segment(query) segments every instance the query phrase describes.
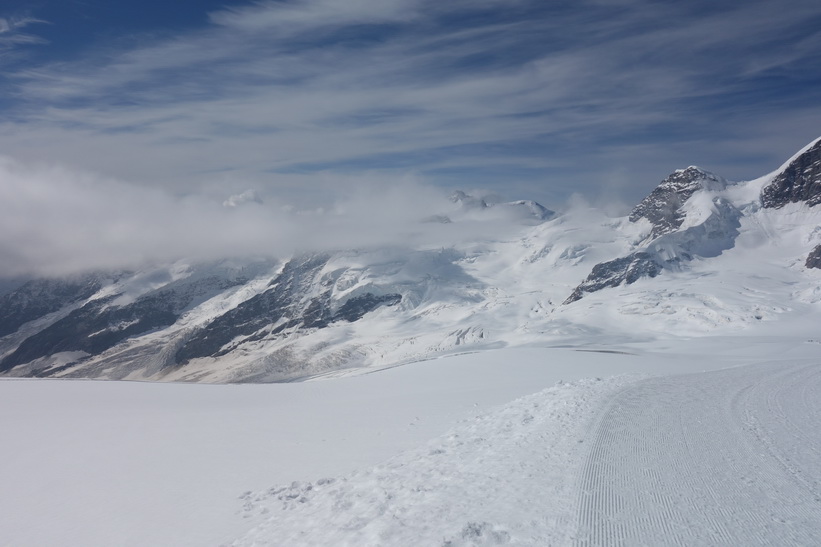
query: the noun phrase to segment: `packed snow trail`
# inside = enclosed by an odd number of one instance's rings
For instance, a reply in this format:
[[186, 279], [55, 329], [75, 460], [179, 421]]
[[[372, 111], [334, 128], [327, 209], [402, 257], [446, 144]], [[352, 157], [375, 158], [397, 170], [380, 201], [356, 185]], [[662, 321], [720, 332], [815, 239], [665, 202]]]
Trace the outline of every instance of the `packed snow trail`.
[[596, 425], [581, 474], [578, 504], [577, 545], [817, 545], [821, 530], [821, 363], [755, 365], [712, 372], [649, 379], [627, 386], [614, 395]]
[[336, 478], [322, 478], [311, 483], [297, 482], [258, 492], [246, 492], [240, 499], [246, 517], [261, 517], [267, 520], [230, 545], [235, 547], [288, 546], [438, 546], [442, 547], [568, 545], [574, 525], [574, 488], [580, 463], [584, 456], [584, 441], [598, 410], [613, 392], [637, 378], [622, 376], [603, 380], [592, 379], [560, 384], [462, 422], [446, 434], [419, 448], [402, 454], [377, 467]]

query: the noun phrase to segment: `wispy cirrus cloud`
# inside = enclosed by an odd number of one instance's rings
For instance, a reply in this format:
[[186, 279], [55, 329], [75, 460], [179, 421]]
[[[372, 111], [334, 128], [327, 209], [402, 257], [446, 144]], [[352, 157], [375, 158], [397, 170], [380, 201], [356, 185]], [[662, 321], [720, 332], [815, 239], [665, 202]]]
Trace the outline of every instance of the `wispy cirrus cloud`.
[[308, 2], [284, 2], [266, 1], [240, 7], [227, 8], [210, 14], [210, 20], [215, 24], [243, 31], [256, 31], [267, 32], [274, 30], [290, 34], [302, 31], [307, 28], [314, 29], [324, 27], [336, 28], [353, 24], [366, 24], [407, 21], [419, 15], [421, 3], [402, 0], [351, 0], [347, 2], [336, 2], [332, 0], [316, 0]]
[[29, 17], [11, 16], [13, 17], [0, 17], [0, 56], [6, 55], [16, 48], [25, 45], [46, 43], [44, 40], [35, 34], [24, 31], [25, 28], [33, 24], [43, 23], [44, 21]]
[[[598, 193], [609, 183], [612, 171], [633, 173], [623, 191], [633, 200], [674, 167], [701, 162], [729, 177], [753, 176], [770, 168], [814, 136], [812, 123], [802, 124], [792, 132], [764, 137], [751, 131], [787, 119], [821, 120], [819, 97], [821, 7], [815, 2], [796, 0], [787, 9], [767, 1], [671, 4], [639, 0], [578, 2], [568, 5], [523, 0], [473, 2], [301, 0], [240, 5], [211, 13], [208, 25], [167, 38], [138, 37], [126, 44], [102, 45], [73, 60], [27, 67], [8, 75], [17, 94], [0, 129], [0, 146], [6, 153], [26, 159], [53, 159], [133, 180], [194, 193], [204, 185], [225, 185], [229, 193], [241, 192], [250, 180], [264, 192], [314, 198], [317, 181], [338, 175], [341, 193], [357, 175], [390, 179], [408, 173], [442, 184], [483, 184], [499, 189], [512, 185], [540, 199], [560, 199], [575, 191]], [[770, 153], [743, 164], [736, 153], [747, 141]]]

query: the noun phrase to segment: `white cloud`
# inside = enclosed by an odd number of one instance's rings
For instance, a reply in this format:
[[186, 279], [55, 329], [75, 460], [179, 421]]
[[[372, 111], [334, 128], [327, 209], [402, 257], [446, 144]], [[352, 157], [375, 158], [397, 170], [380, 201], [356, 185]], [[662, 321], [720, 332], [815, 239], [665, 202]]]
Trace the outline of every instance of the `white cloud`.
[[441, 191], [407, 180], [400, 185], [385, 185], [369, 182], [348, 186], [348, 191], [327, 207], [296, 208], [277, 200], [263, 200], [252, 191], [231, 197], [227, 202], [238, 204], [256, 200], [255, 207], [227, 207], [219, 200], [205, 194], [177, 196], [160, 189], [140, 186], [52, 165], [30, 165], [7, 158], [0, 159], [0, 278], [33, 275], [58, 275], [90, 270], [130, 268], [184, 258], [204, 260], [237, 257], [285, 257], [295, 252], [388, 246], [438, 247], [451, 245], [468, 238], [499, 236], [501, 225], [492, 214], [457, 226], [430, 225], [422, 221], [434, 214], [448, 213], [453, 205]]

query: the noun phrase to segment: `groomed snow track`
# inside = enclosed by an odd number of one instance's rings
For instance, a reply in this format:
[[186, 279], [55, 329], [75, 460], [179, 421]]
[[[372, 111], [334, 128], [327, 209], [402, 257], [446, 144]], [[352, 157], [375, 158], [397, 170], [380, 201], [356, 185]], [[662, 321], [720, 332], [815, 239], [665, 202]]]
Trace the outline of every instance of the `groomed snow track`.
[[592, 432], [592, 440], [579, 480], [577, 545], [817, 545], [821, 540], [821, 363], [797, 362], [746, 366], [714, 372], [646, 379], [628, 386], [613, 395]]

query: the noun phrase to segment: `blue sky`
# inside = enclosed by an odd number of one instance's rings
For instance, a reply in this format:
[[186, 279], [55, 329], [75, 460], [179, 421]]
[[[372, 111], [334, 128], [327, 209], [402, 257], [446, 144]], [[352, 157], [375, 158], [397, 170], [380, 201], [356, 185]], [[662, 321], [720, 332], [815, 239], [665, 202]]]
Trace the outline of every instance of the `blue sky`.
[[446, 188], [484, 188], [514, 199], [533, 198], [554, 209], [575, 192], [595, 202], [633, 204], [673, 169], [695, 164], [736, 181], [768, 173], [821, 132], [821, 4], [815, 0], [774, 1], [512, 0], [282, 0], [266, 2], [87, 0], [4, 0], [0, 10], [0, 155], [25, 163], [51, 163], [181, 195], [229, 195], [251, 188], [261, 195], [301, 204], [320, 202], [349, 191], [362, 181], [387, 187], [418, 183]]

